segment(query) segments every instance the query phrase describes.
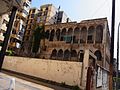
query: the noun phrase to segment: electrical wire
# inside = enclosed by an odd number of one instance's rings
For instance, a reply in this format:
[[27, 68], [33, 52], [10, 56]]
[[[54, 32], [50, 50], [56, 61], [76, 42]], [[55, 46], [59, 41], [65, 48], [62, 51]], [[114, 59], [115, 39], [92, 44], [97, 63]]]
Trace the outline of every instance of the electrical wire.
[[106, 10], [103, 8], [107, 5], [106, 4], [109, 6], [109, 10], [110, 12], [110, 8], [109, 1], [108, 0], [104, 0], [102, 4], [94, 11], [96, 12], [92, 12], [94, 13], [89, 16], [93, 17], [102, 10]]

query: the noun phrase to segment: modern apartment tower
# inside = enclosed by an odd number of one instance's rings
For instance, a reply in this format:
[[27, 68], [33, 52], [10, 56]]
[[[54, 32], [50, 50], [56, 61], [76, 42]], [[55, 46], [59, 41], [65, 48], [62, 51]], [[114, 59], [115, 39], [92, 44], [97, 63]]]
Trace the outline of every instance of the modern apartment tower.
[[27, 22], [26, 31], [24, 35], [23, 42], [23, 43], [22, 47], [27, 46], [29, 47], [25, 48], [25, 52], [26, 54], [23, 54], [26, 56], [28, 54], [26, 53], [31, 52], [32, 44], [33, 41], [32, 40], [33, 33], [35, 28], [35, 23], [38, 25], [42, 24], [47, 25], [55, 24], [60, 23], [65, 23], [70, 21], [70, 20], [66, 14], [65, 15], [64, 11], [60, 11], [52, 4], [47, 4], [40, 6], [40, 7], [39, 11], [37, 8], [31, 8], [29, 14], [29, 16]]
[[16, 14], [16, 18], [15, 18], [13, 27], [10, 38], [8, 49], [9, 49], [13, 50], [17, 52], [18, 49], [20, 48], [24, 34], [27, 20], [27, 16], [29, 15], [30, 6], [31, 4], [31, 0], [23, 0], [23, 9], [22, 10], [18, 10]]

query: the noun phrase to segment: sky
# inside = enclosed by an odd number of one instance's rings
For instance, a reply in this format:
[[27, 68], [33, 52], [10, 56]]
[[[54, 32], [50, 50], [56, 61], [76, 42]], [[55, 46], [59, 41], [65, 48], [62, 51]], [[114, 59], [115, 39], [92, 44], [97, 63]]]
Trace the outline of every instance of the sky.
[[[65, 13], [69, 16], [72, 21], [74, 21], [81, 22], [79, 21], [89, 19], [102, 18], [107, 17], [109, 25], [109, 29], [111, 32], [111, 21], [112, 5], [112, 0], [32, 0], [32, 7], [37, 7], [38, 9], [41, 5], [46, 4], [52, 4], [56, 7], [58, 8], [60, 6], [61, 8], [59, 9], [65, 11]], [[120, 0], [116, 0], [116, 11], [115, 26], [115, 39], [114, 54], [115, 59], [117, 56], [117, 35], [118, 25], [120, 21]], [[120, 65], [119, 68], [120, 70]]]

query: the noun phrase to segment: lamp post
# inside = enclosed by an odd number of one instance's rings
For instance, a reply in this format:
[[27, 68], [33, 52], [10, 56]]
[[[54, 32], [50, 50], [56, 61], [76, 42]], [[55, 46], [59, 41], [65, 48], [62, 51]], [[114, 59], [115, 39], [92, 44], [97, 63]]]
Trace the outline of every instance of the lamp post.
[[118, 27], [118, 31], [117, 34], [118, 32], [117, 39], [117, 80], [116, 84], [117, 82], [116, 89], [118, 90], [118, 82], [119, 84], [118, 80], [119, 68], [119, 32], [120, 28], [119, 30], [120, 26], [120, 22], [119, 21]]
[[13, 23], [17, 9], [16, 7], [13, 7], [12, 10], [10, 17], [10, 18], [6, 32], [5, 36], [2, 47], [0, 54], [0, 70], [1, 72], [2, 65], [4, 60], [5, 54], [7, 48], [8, 42], [10, 35]]
[[109, 84], [109, 90], [113, 90], [113, 65], [114, 51], [114, 38], [115, 24], [115, 0], [112, 0], [112, 16], [111, 29], [111, 42], [110, 55], [110, 71]]

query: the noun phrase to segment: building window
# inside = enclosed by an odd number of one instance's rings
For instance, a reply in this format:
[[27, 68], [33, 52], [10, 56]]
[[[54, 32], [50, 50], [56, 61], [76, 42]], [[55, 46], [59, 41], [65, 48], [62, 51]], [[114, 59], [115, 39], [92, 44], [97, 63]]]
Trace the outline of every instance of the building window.
[[71, 53], [71, 60], [76, 61], [77, 61], [77, 54], [76, 50], [72, 50]]
[[42, 12], [39, 12], [38, 15], [38, 17], [42, 16]]
[[84, 51], [82, 50], [80, 50], [79, 55], [79, 61], [82, 62], [83, 62], [84, 56]]
[[101, 61], [102, 60], [102, 56], [101, 51], [97, 50], [98, 51], [94, 51], [96, 52], [94, 53], [97, 58], [98, 61]]
[[35, 9], [34, 10], [33, 8], [32, 13], [35, 13]]
[[46, 10], [48, 10], [48, 7], [46, 7]]
[[93, 26], [91, 26], [88, 30], [87, 43], [93, 43], [94, 41], [94, 32], [95, 30]]
[[57, 57], [57, 50], [55, 48], [52, 52], [51, 57], [51, 59], [56, 59]]
[[30, 14], [25, 10], [23, 10], [23, 13], [26, 15]]
[[16, 34], [16, 30], [13, 29], [12, 32], [12, 34]]
[[56, 33], [56, 37], [59, 42], [60, 39], [60, 29], [57, 29]]
[[78, 43], [80, 35], [80, 30], [77, 26], [74, 30], [74, 31], [73, 43]]
[[73, 30], [74, 29], [70, 28], [68, 29], [68, 33], [66, 37], [65, 38], [66, 43], [72, 43], [73, 37]]
[[54, 28], [51, 32], [50, 36], [50, 40], [48, 41], [53, 41], [55, 33], [55, 32]]
[[49, 39], [49, 36], [50, 34], [48, 29], [45, 34], [47, 39]]
[[34, 18], [34, 14], [31, 14], [31, 18]]
[[84, 27], [81, 29], [80, 38], [80, 43], [86, 43], [87, 33], [87, 29], [88, 28]]
[[66, 37], [66, 28], [63, 28], [61, 33], [61, 37], [60, 41], [65, 41], [64, 37]]
[[58, 60], [62, 60], [63, 58], [63, 50], [61, 48], [58, 52], [57, 58]]
[[44, 12], [44, 16], [47, 16], [47, 13], [49, 12], [45, 11]]
[[7, 24], [8, 22], [8, 21], [4, 19], [2, 24]]
[[69, 60], [70, 56], [70, 51], [69, 50], [65, 50], [64, 53], [64, 60]]
[[103, 35], [103, 26], [102, 25], [98, 25], [96, 29], [96, 37], [95, 42], [98, 43], [102, 43]]

